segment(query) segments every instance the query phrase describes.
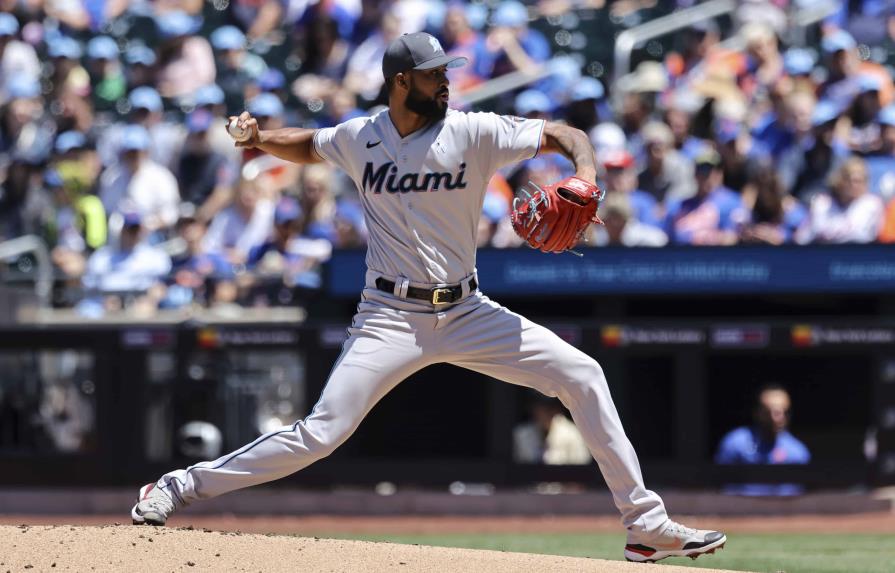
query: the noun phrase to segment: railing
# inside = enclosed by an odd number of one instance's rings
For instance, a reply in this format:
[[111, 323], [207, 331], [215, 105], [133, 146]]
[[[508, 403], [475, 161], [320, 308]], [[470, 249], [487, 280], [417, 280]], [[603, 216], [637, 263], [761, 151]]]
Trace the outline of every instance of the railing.
[[[631, 55], [634, 49], [644, 42], [691, 26], [696, 23], [732, 12], [741, 4], [734, 0], [711, 0], [711, 1], [678, 11], [623, 32], [617, 37], [614, 50], [614, 58], [613, 77], [615, 82], [630, 71]], [[805, 28], [827, 17], [838, 9], [836, 1], [829, 0], [788, 14], [789, 26], [788, 30], [790, 43], [804, 44], [805, 40], [804, 33]], [[745, 47], [738, 34], [724, 41], [723, 46], [728, 49], [741, 49]]]
[[738, 4], [735, 0], [711, 0], [711, 1], [691, 7], [651, 21], [623, 32], [616, 39], [614, 51], [614, 57], [613, 76], [614, 82], [630, 71], [631, 54], [637, 45], [648, 40], [668, 34], [676, 30], [686, 28], [696, 23], [713, 18], [734, 11]]
[[48, 249], [44, 241], [35, 235], [27, 235], [0, 243], [0, 259], [7, 259], [30, 253], [34, 254], [37, 264], [35, 284], [35, 292], [41, 307], [46, 309], [50, 304], [50, 298], [53, 280], [53, 268]]
[[[613, 76], [613, 83], [630, 71], [631, 55], [634, 49], [644, 42], [690, 26], [695, 23], [717, 17], [734, 11], [741, 4], [735, 0], [712, 0], [648, 22], [619, 34], [615, 42]], [[555, 58], [537, 66], [532, 71], [517, 71], [494, 78], [457, 97], [457, 102], [463, 107], [478, 103], [541, 80], [557, 72], [560, 58]], [[789, 14], [790, 27], [788, 40], [792, 43], [803, 44], [805, 28], [825, 18], [837, 10], [837, 3], [831, 0]], [[742, 50], [746, 46], [738, 33], [721, 42], [723, 48], [730, 50]]]

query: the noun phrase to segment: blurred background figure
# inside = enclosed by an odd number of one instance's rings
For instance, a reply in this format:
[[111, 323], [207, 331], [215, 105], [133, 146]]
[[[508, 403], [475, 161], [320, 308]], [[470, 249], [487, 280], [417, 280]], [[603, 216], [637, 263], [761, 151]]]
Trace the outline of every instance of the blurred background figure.
[[100, 179], [99, 196], [107, 213], [114, 213], [122, 210], [124, 205], [131, 205], [140, 213], [142, 226], [150, 233], [159, 232], [157, 239], [176, 222], [180, 198], [177, 181], [172, 173], [166, 168], [149, 158], [150, 133], [141, 125], [129, 125], [122, 129], [119, 145], [119, 159], [117, 163], [105, 171]]
[[513, 457], [516, 462], [555, 465], [576, 465], [589, 464], [593, 459], [580, 433], [571, 420], [567, 418], [561, 405], [558, 400], [542, 396], [532, 396], [528, 407], [529, 421], [517, 425], [513, 431]]
[[203, 244], [208, 252], [222, 254], [232, 264], [242, 264], [246, 262], [249, 253], [252, 248], [264, 242], [273, 227], [274, 204], [271, 200], [260, 196], [259, 180], [249, 181], [242, 178], [238, 184], [234, 203], [216, 215], [212, 220]]
[[737, 229], [747, 219], [740, 196], [722, 185], [723, 173], [721, 167], [721, 156], [713, 149], [707, 148], [695, 159], [696, 193], [693, 197], [668, 203], [665, 221], [665, 230], [672, 242], [679, 244], [704, 245], [729, 245], [737, 242]]
[[657, 121], [646, 124], [640, 133], [645, 158], [638, 180], [638, 188], [653, 196], [656, 201], [662, 203], [686, 198], [694, 194], [694, 183], [693, 164], [674, 148], [674, 137], [670, 128], [665, 124]]
[[868, 189], [869, 180], [866, 166], [863, 160], [857, 157], [851, 157], [843, 162], [841, 166], [831, 176], [829, 182], [829, 191], [817, 194], [811, 201], [808, 220], [796, 239], [802, 243], [814, 242], [823, 243], [867, 243], [875, 240], [882, 224], [883, 204], [879, 196], [870, 193]]
[[780, 178], [769, 162], [753, 166], [742, 192], [744, 206], [748, 211], [748, 219], [743, 224], [739, 237], [739, 242], [777, 245], [793, 242], [796, 233], [807, 220], [807, 210], [793, 197], [787, 193]]
[[610, 193], [600, 207], [600, 215], [605, 225], [592, 225], [586, 235], [586, 241], [589, 245], [598, 246], [646, 247], [660, 247], [668, 244], [668, 237], [661, 229], [651, 225], [645, 224], [638, 219], [631, 200], [633, 196], [623, 193]]
[[[788, 431], [791, 415], [791, 397], [784, 387], [771, 383], [761, 388], [757, 394], [753, 416], [753, 425], [737, 428], [726, 434], [719, 445], [715, 458], [716, 464], [808, 464], [812, 456], [806, 446]], [[736, 495], [799, 495], [802, 491], [802, 487], [794, 484], [742, 484], [725, 486], [725, 492]]]
[[141, 312], [153, 312], [164, 293], [163, 279], [171, 269], [171, 258], [163, 251], [147, 243], [145, 239], [146, 234], [141, 213], [137, 211], [125, 211], [120, 214], [122, 221], [120, 234], [115, 244], [102, 247], [93, 253], [88, 260], [82, 286], [90, 293], [99, 294], [98, 298], [86, 298], [79, 306], [79, 311], [88, 316], [96, 316], [97, 311], [101, 316], [103, 310], [116, 310], [120, 308], [122, 298], [136, 297]]
[[188, 133], [181, 150], [179, 163], [175, 172], [180, 186], [181, 199], [198, 207], [202, 217], [206, 220], [218, 212], [232, 200], [236, 183], [239, 175], [237, 166], [226, 156], [213, 149], [210, 140], [210, 132], [216, 126], [220, 125], [210, 111], [199, 107], [186, 117], [186, 125]]

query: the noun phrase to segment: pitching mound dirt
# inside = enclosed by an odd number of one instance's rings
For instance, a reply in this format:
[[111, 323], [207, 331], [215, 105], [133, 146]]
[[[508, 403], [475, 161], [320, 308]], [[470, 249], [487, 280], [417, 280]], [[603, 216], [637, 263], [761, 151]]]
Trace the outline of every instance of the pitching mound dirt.
[[647, 565], [590, 559], [396, 544], [219, 532], [206, 530], [117, 526], [90, 527], [74, 526], [0, 526], [0, 572], [54, 572], [58, 571], [99, 572], [237, 571], [252, 572], [300, 571], [307, 572], [465, 572], [523, 572], [680, 573], [694, 571], [683, 567]]

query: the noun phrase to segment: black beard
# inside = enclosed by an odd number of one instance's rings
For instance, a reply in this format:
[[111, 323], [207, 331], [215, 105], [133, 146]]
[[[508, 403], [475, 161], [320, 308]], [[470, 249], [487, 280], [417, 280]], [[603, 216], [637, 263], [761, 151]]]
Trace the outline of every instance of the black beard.
[[405, 103], [407, 109], [416, 114], [434, 120], [440, 120], [445, 118], [447, 110], [447, 104], [441, 102], [437, 98], [427, 98], [414, 87], [410, 87]]

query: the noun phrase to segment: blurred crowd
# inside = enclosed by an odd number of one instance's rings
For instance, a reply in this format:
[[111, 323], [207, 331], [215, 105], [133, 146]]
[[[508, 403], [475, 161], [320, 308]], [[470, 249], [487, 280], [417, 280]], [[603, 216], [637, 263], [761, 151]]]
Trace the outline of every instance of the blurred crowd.
[[[401, 33], [424, 30], [438, 36], [448, 52], [468, 57], [470, 64], [451, 72], [453, 106], [562, 121], [586, 131], [594, 146], [607, 196], [600, 213], [606, 224], [583, 237], [589, 244], [636, 246], [895, 242], [895, 5], [882, 0], [849, 1], [815, 25], [794, 35], [793, 14], [821, 3], [813, 0], [744, 0], [728, 20], [702, 20], [634, 51], [634, 70], [614, 77], [611, 38], [621, 31], [698, 2], [641, 0], [489, 0], [478, 2], [419, 0], [0, 0], [0, 241], [32, 233], [47, 242], [59, 281], [77, 295], [62, 301], [93, 317], [126, 305], [146, 309], [206, 306], [294, 304], [296, 293], [320, 287], [320, 267], [335, 249], [364, 247], [367, 232], [354, 185], [345, 175], [324, 165], [296, 167], [254, 150], [236, 149], [224, 130], [225, 118], [247, 108], [265, 129], [287, 126], [326, 127], [371, 112], [386, 103], [380, 60], [387, 44]], [[477, 238], [481, 246], [518, 247], [507, 214], [528, 183], [548, 184], [574, 172], [571, 163], [558, 156], [540, 156], [495, 174], [487, 190]], [[512, 73], [537, 74], [538, 80], [470, 106], [465, 102], [492, 79]]]

